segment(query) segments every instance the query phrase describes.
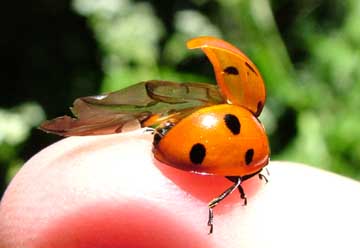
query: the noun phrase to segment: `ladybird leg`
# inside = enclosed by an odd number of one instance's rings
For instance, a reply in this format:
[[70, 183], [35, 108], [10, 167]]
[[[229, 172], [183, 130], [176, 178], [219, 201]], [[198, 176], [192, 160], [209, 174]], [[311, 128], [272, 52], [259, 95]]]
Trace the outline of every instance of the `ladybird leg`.
[[[258, 175], [260, 180], [263, 180], [264, 179], [267, 184], [268, 182], [268, 181], [267, 177], [263, 174], [259, 173]], [[268, 168], [265, 168], [265, 169], [267, 176], [270, 176], [270, 172], [269, 172]]]
[[213, 231], [213, 208], [210, 208], [209, 206], [209, 213], [208, 222], [208, 226], [210, 226], [209, 234], [211, 234]]
[[150, 132], [148, 133], [153, 134], [155, 133], [155, 129], [150, 127], [146, 127], [148, 128], [145, 128], [144, 133]]
[[268, 180], [266, 176], [260, 173], [258, 175], [260, 180], [265, 180], [266, 183], [268, 183]]
[[248, 205], [247, 204], [247, 197], [244, 191], [244, 190], [240, 184], [238, 187], [238, 189], [240, 194], [241, 200], [242, 198], [244, 202], [243, 203], [244, 206]]
[[[241, 185], [241, 183], [238, 187], [238, 189], [240, 194], [240, 198], [244, 201], [243, 205], [246, 206], [247, 204], [247, 198], [245, 193]], [[237, 181], [239, 177], [229, 176], [226, 177], [226, 178], [231, 181], [234, 182], [236, 182]]]
[[213, 208], [229, 195], [237, 188], [240, 186], [241, 182], [241, 178], [239, 176], [234, 184], [220, 195], [212, 200], [208, 205], [209, 209], [209, 213], [208, 226], [210, 226], [209, 234], [211, 234], [213, 231]]

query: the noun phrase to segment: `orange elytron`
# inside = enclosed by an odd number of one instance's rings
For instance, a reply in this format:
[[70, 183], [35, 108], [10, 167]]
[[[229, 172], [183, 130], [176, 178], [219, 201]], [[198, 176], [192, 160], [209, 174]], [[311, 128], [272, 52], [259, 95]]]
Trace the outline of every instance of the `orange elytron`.
[[260, 114], [265, 102], [266, 94], [263, 80], [256, 66], [239, 50], [225, 41], [212, 37], [199, 37], [188, 41], [187, 45], [190, 49], [201, 48], [206, 54], [213, 66], [218, 86], [205, 83], [178, 83], [154, 80], [142, 82], [115, 92], [96, 96], [82, 97], [75, 100], [72, 111], [76, 118], [63, 116], [43, 123], [40, 128], [44, 131], [64, 136], [85, 135], [97, 135], [121, 132], [124, 125], [131, 122], [136, 121], [143, 127], [147, 127], [154, 131], [153, 152], [156, 159], [170, 166], [191, 172], [212, 175], [222, 175], [231, 180], [234, 184], [209, 203], [209, 233], [213, 233], [213, 208], [237, 188], [246, 205], [246, 196], [241, 184], [245, 180], [255, 175], [264, 178], [260, 172], [268, 164], [270, 152], [267, 136], [261, 123], [257, 118]]

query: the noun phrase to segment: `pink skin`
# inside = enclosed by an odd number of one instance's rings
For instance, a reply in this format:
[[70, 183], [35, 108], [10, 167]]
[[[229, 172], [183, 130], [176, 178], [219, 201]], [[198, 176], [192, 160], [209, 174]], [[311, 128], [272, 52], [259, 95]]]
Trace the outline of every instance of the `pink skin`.
[[160, 163], [154, 160], [151, 151], [152, 136], [139, 131], [129, 133], [101, 136], [67, 138], [41, 151], [26, 163], [10, 184], [0, 204], [0, 247], [9, 248], [22, 247], [26, 248], [125, 247], [235, 247], [359, 247], [357, 223], [360, 223], [360, 184], [350, 179], [302, 165], [285, 162], [272, 162], [269, 166], [270, 175], [268, 184], [255, 177], [242, 184], [248, 196], [248, 205], [244, 207], [236, 191], [215, 208], [214, 231], [213, 235], [208, 235], [207, 219], [208, 215], [207, 203], [232, 184], [220, 176], [205, 176], [187, 173]]

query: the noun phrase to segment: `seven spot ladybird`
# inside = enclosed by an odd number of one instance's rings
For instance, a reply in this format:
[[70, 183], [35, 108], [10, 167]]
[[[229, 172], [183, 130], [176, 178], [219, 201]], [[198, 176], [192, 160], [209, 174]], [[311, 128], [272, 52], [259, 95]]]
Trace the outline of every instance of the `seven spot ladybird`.
[[153, 152], [156, 159], [170, 166], [191, 172], [212, 175], [221, 175], [232, 181], [233, 185], [209, 203], [209, 215], [208, 224], [210, 228], [209, 234], [213, 232], [213, 208], [237, 188], [246, 206], [246, 196], [241, 184], [245, 180], [255, 175], [264, 178], [260, 172], [268, 164], [270, 151], [267, 137], [264, 128], [257, 118], [260, 114], [265, 102], [266, 94], [263, 80], [256, 66], [239, 50], [225, 41], [212, 37], [199, 37], [188, 41], [187, 45], [190, 49], [201, 48], [209, 59], [213, 66], [218, 86], [205, 83], [178, 83], [154, 80], [142, 82], [115, 92], [96, 96], [82, 97], [75, 100], [72, 111], [76, 118], [63, 116], [43, 123], [40, 127], [44, 131], [65, 136], [107, 134], [121, 132], [125, 124], [136, 121], [143, 127], [149, 127], [154, 134]]

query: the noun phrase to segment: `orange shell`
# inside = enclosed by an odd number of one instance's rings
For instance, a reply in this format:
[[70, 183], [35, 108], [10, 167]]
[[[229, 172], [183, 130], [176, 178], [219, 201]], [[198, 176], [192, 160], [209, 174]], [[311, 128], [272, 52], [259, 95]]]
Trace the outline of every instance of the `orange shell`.
[[234, 46], [220, 39], [212, 37], [198, 37], [188, 41], [186, 46], [190, 49], [201, 48], [207, 56], [212, 64], [214, 69], [217, 83], [224, 97], [227, 99], [228, 103], [242, 106], [250, 110], [255, 116], [259, 116], [265, 103], [266, 97], [266, 92], [264, 82], [260, 73], [257, 68], [247, 56]]
[[165, 136], [154, 146], [154, 154], [156, 159], [169, 165], [184, 170], [204, 174], [212, 174], [228, 176], [246, 176], [257, 172], [267, 164], [269, 160], [270, 149], [265, 131], [262, 125], [252, 113], [246, 109], [235, 105], [223, 104], [209, 107], [203, 108], [193, 113], [181, 121], [167, 132]]

